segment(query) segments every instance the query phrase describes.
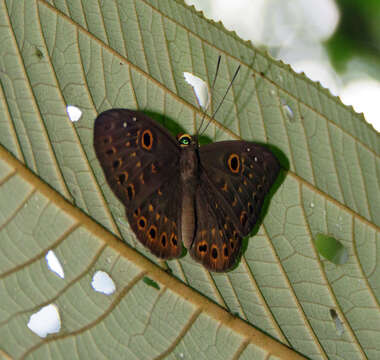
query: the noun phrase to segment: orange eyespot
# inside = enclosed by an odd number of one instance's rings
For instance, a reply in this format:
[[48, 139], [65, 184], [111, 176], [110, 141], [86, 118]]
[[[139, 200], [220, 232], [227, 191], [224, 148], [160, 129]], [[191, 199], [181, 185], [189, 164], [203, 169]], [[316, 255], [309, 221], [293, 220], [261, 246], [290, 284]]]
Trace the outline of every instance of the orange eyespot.
[[228, 166], [229, 170], [233, 173], [239, 173], [240, 169], [240, 159], [238, 155], [234, 153], [232, 153], [228, 158]]
[[128, 199], [131, 201], [134, 197], [135, 193], [134, 185], [133, 184], [129, 184], [126, 189]]
[[216, 260], [218, 257], [218, 249], [216, 245], [213, 245], [211, 249], [211, 257]]
[[223, 244], [223, 254], [224, 258], [228, 258], [229, 257], [229, 253], [228, 249], [227, 244]]
[[202, 257], [206, 253], [208, 249], [208, 245], [207, 245], [206, 241], [203, 241], [199, 243], [197, 249], [198, 247], [198, 252], [201, 253]]
[[145, 230], [145, 229], [147, 225], [147, 221], [145, 217], [144, 216], [140, 216], [137, 222], [138, 229], [141, 231]]
[[117, 182], [121, 185], [122, 185], [127, 181], [128, 177], [128, 172], [125, 171], [123, 172], [119, 174], [118, 174], [117, 178]]
[[254, 208], [252, 204], [250, 203], [252, 202], [248, 202], [248, 208], [249, 214], [252, 214], [254, 210]]
[[118, 158], [120, 159], [115, 160], [112, 165], [113, 168], [116, 169], [120, 167], [121, 167], [122, 163], [122, 159]]
[[170, 237], [170, 242], [171, 240], [172, 245], [176, 247], [178, 243], [177, 237], [175, 233], [172, 233]]
[[167, 243], [167, 236], [166, 232], [163, 232], [160, 237], [160, 241], [162, 246], [165, 247], [166, 247]]
[[148, 236], [151, 241], [152, 241], [156, 240], [157, 236], [157, 227], [155, 225], [151, 225], [148, 231]]
[[139, 217], [140, 215], [140, 211], [141, 213], [140, 208], [136, 208], [133, 213], [134, 218], [135, 217]]
[[110, 144], [112, 141], [112, 137], [110, 136], [105, 136], [103, 139], [103, 144]]
[[151, 131], [147, 129], [145, 130], [144, 130], [141, 136], [141, 144], [144, 149], [149, 151], [150, 150], [152, 149], [153, 143], [153, 136]]
[[240, 217], [240, 221], [243, 227], [244, 226], [245, 226], [248, 219], [247, 212], [243, 210], [241, 213]]
[[117, 150], [116, 149], [115, 147], [110, 147], [112, 148], [107, 149], [105, 153], [106, 153], [107, 156], [111, 156], [115, 154]]

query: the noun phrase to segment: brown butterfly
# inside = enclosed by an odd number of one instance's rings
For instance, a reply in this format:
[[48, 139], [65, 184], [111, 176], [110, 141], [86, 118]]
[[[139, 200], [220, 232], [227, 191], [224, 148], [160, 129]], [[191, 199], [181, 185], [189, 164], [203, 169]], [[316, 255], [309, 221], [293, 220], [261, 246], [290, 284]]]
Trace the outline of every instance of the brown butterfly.
[[194, 259], [213, 271], [227, 271], [234, 265], [241, 249], [242, 238], [248, 234], [257, 222], [264, 199], [280, 170], [279, 164], [273, 153], [261, 145], [244, 141], [225, 141], [199, 146], [197, 138], [186, 134], [179, 135], [176, 139], [163, 127], [142, 112], [125, 109], [111, 109], [100, 114], [95, 121], [94, 136], [95, 151], [109, 185], [115, 194], [125, 206], [128, 220], [139, 241], [147, 247], [156, 256], [163, 259], [177, 258], [181, 256], [183, 243]]
[[[182, 253], [182, 243], [187, 248], [191, 256], [210, 270], [220, 272], [229, 270], [233, 267], [239, 255], [242, 244], [242, 237], [248, 235], [257, 222], [264, 199], [280, 170], [279, 164], [273, 153], [260, 144], [243, 141], [225, 141], [199, 146], [197, 135], [179, 134], [176, 139], [163, 127], [142, 112], [125, 109], [111, 109], [100, 114], [95, 120], [94, 135], [95, 152], [104, 172], [108, 183], [115, 194], [125, 206], [128, 220], [139, 241], [158, 257], [164, 259], [171, 259], [180, 257]], [[221, 60], [219, 56], [217, 70]], [[233, 79], [237, 76], [238, 68]], [[232, 84], [232, 80], [225, 95]]]

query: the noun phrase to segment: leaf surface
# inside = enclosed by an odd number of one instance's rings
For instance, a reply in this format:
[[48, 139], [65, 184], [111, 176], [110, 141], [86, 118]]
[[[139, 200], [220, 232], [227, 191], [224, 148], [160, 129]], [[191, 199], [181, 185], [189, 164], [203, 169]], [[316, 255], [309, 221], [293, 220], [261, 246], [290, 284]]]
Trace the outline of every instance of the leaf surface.
[[[0, 3], [0, 200], [0, 355], [11, 358], [101, 358], [240, 359], [276, 357], [283, 358], [341, 359], [378, 358], [380, 354], [379, 270], [380, 210], [380, 135], [359, 116], [320, 86], [256, 49], [179, 1], [21, 1], [9, 0]], [[182, 73], [189, 72], [211, 83], [219, 54], [223, 59], [212, 99], [212, 110], [217, 107], [238, 65], [242, 70], [206, 135], [213, 141], [238, 138], [271, 144], [282, 159], [283, 178], [271, 200], [262, 224], [248, 243], [242, 260], [234, 271], [224, 274], [211, 274], [188, 257], [162, 264], [137, 242], [124, 216], [124, 210], [107, 185], [93, 149], [93, 123], [98, 113], [109, 108], [120, 107], [143, 110], [159, 119], [171, 130], [183, 129], [193, 134], [202, 116], [192, 90]], [[41, 339], [27, 328], [29, 316], [51, 302], [60, 309], [62, 327], [59, 333]], [[348, 251], [348, 260], [342, 265], [336, 265], [324, 259], [318, 252], [313, 239], [320, 233], [336, 238]], [[116, 292], [109, 296], [95, 292], [91, 286], [92, 275], [98, 270], [106, 271], [116, 284]], [[47, 268], [45, 254], [52, 248], [63, 265], [65, 278], [61, 279]], [[66, 112], [66, 105], [78, 106], [84, 113], [79, 121], [71, 123]], [[343, 331], [337, 329], [332, 309], [343, 325]], [[157, 288], [146, 283], [146, 276], [158, 284]]]

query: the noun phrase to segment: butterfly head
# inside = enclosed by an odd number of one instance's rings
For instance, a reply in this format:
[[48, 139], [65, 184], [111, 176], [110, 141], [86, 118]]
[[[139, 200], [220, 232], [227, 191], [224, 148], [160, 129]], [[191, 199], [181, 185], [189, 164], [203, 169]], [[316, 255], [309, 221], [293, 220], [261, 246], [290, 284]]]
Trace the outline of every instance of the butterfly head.
[[197, 143], [197, 138], [196, 136], [192, 136], [188, 134], [181, 133], [176, 136], [178, 142], [181, 147], [184, 148], [191, 146], [195, 146]]

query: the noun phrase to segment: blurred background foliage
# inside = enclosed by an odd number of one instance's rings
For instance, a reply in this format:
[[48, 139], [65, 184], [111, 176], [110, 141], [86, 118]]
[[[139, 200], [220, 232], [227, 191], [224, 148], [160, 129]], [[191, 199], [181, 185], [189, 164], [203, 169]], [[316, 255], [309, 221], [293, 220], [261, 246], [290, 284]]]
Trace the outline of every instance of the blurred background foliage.
[[347, 70], [347, 66], [350, 61], [357, 59], [357, 63], [362, 63], [363, 67], [361, 71], [368, 69], [368, 74], [375, 77], [380, 80], [380, 0], [367, 0], [363, 1], [351, 0], [335, 0], [340, 12], [340, 20], [337, 28], [333, 35], [325, 43], [327, 49], [332, 63], [336, 70], [343, 73]]
[[380, 132], [380, 0], [233, 0], [185, 0], [190, 4], [203, 11], [206, 17], [223, 23], [227, 29], [236, 31], [241, 38], [252, 41], [255, 46], [266, 49], [271, 55], [291, 65], [296, 72], [303, 72], [314, 81], [318, 81], [335, 95], [339, 96], [345, 104], [352, 105], [357, 112], [363, 112], [367, 120]]

